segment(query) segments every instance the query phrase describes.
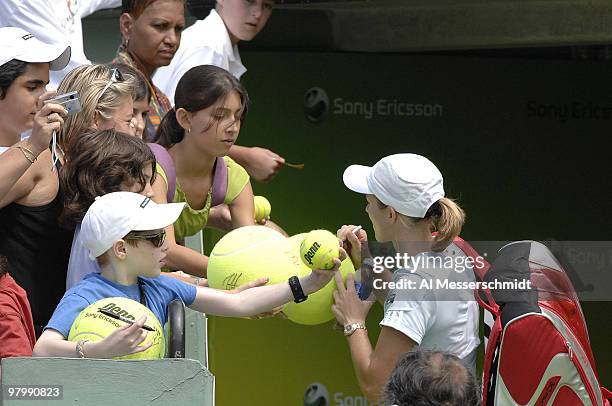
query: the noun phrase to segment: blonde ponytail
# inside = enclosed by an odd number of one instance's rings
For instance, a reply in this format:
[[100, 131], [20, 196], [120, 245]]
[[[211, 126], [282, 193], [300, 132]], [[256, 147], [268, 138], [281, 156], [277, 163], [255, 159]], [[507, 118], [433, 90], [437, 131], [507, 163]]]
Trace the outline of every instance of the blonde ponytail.
[[433, 228], [433, 231], [437, 232], [434, 241], [433, 250], [438, 252], [442, 251], [451, 244], [454, 239], [459, 235], [464, 224], [466, 216], [464, 210], [456, 203], [452, 200], [447, 198], [443, 198], [434, 204], [439, 206], [439, 214], [435, 216], [432, 224]]

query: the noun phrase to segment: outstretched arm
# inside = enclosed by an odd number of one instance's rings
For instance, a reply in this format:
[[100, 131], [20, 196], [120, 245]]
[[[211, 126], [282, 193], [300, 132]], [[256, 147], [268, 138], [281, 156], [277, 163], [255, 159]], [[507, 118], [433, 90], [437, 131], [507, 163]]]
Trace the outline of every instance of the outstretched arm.
[[[196, 298], [190, 308], [197, 311], [209, 314], [232, 317], [245, 317], [263, 313], [293, 300], [293, 295], [288, 283], [281, 283], [277, 284], [256, 287], [233, 294], [223, 291], [208, 288], [198, 287]], [[314, 270], [307, 276], [300, 278], [300, 283], [305, 294], [308, 295], [317, 291], [326, 285], [339, 269], [341, 261], [336, 258], [334, 268], [330, 270]], [[341, 249], [341, 260], [346, 257], [345, 251]]]

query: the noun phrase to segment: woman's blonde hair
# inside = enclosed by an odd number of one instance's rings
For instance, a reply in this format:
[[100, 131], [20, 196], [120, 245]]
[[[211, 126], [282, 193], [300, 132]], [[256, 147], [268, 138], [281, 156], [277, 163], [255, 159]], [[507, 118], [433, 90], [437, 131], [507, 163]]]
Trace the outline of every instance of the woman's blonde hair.
[[465, 222], [466, 216], [465, 211], [453, 200], [446, 198], [441, 198], [430, 208], [426, 214], [426, 219], [431, 210], [433, 212], [429, 217], [433, 217], [432, 226], [432, 232], [437, 232], [434, 241], [433, 250], [439, 252], [447, 248], [460, 233]]
[[82, 110], [67, 117], [61, 131], [58, 136], [58, 143], [65, 151], [69, 150], [71, 140], [87, 132], [91, 132], [94, 121], [96, 111], [105, 119], [111, 119], [112, 115], [122, 104], [126, 97], [132, 97], [134, 86], [134, 77], [127, 77], [123, 80], [114, 81], [104, 90], [111, 80], [112, 70], [105, 65], [95, 64], [81, 66], [71, 71], [61, 82], [58, 89], [58, 94], [77, 91]]
[[[431, 220], [431, 232], [435, 234], [433, 247], [433, 251], [440, 252], [447, 248], [460, 233], [465, 222], [466, 216], [465, 211], [454, 201], [448, 198], [442, 198], [430, 206], [423, 218], [410, 217], [397, 212], [401, 219], [406, 219], [411, 222], [418, 222], [426, 220]], [[388, 207], [377, 198], [379, 208], [383, 208]]]

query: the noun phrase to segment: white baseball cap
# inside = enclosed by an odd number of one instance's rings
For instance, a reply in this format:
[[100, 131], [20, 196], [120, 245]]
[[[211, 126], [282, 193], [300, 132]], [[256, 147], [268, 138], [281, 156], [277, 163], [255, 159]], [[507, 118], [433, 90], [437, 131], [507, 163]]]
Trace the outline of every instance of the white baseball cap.
[[144, 231], [161, 229], [175, 222], [181, 213], [185, 204], [181, 203], [157, 204], [149, 198], [142, 195], [130, 192], [113, 192], [97, 198], [87, 211], [81, 224], [80, 237], [83, 244], [89, 251], [89, 258], [94, 259], [106, 252], [116, 242], [132, 231]]
[[20, 28], [12, 27], [0, 27], [0, 66], [14, 59], [30, 63], [50, 63], [50, 71], [58, 71], [64, 69], [70, 61], [71, 53], [71, 48], [66, 43], [62, 44], [47, 44], [39, 40], [32, 34]]
[[407, 216], [417, 218], [424, 218], [427, 211], [435, 202], [444, 197], [443, 180], [442, 175], [435, 165], [425, 157], [415, 154], [405, 153], [384, 157], [371, 167], [360, 165], [351, 165], [344, 171], [343, 180], [348, 188], [358, 193], [375, 195], [383, 204], [392, 207], [398, 212]]

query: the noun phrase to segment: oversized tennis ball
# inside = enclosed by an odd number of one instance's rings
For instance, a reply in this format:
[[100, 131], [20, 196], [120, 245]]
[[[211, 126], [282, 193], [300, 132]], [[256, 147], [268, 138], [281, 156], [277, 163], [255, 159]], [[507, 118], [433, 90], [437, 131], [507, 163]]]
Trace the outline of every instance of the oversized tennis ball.
[[[318, 291], [309, 295], [307, 300], [301, 303], [289, 302], [283, 309], [284, 314], [292, 321], [299, 324], [308, 325], [315, 325], [324, 323], [333, 319], [334, 317], [331, 307], [333, 303], [333, 291], [338, 288], [334, 277], [328, 284]], [[300, 277], [306, 276], [312, 272], [310, 268], [300, 259], [301, 244], [307, 235], [306, 233], [293, 236], [288, 239], [291, 247], [289, 251], [293, 263], [296, 267], [294, 274]], [[347, 274], [356, 272], [350, 258], [346, 258], [342, 263], [339, 271], [345, 281]]]
[[[311, 271], [300, 258], [300, 246], [307, 234], [299, 234], [289, 238], [270, 228], [258, 226], [249, 226], [236, 229], [228, 233], [215, 245], [209, 257], [208, 270], [208, 281], [211, 288], [230, 290], [243, 284], [261, 277], [270, 277], [269, 284], [286, 283], [291, 276], [295, 275], [299, 277], [307, 276]], [[307, 300], [301, 303], [297, 304], [292, 301], [285, 305], [283, 311], [290, 320], [299, 324], [312, 325], [324, 323], [334, 318], [331, 308], [333, 301], [332, 293], [338, 286], [333, 278], [325, 287], [309, 296]], [[341, 263], [340, 271], [345, 280], [349, 272], [354, 273], [354, 266], [348, 258]]]
[[254, 196], [254, 220], [258, 223], [265, 219], [266, 220], [270, 219], [271, 211], [271, 205], [269, 201], [265, 197], [261, 196]]
[[160, 322], [157, 318], [148, 308], [133, 300], [123, 297], [113, 297], [99, 300], [84, 309], [74, 321], [68, 336], [68, 341], [77, 342], [81, 340], [88, 340], [93, 342], [100, 341], [122, 326], [126, 325], [126, 322], [113, 318], [102, 313], [99, 308], [128, 319], [136, 321], [143, 315], [147, 316], [145, 324], [155, 330], [149, 331], [145, 340], [141, 345], [145, 345], [152, 342], [152, 346], [146, 351], [114, 358], [118, 359], [159, 359], [164, 357], [166, 348], [163, 330]]
[[339, 258], [339, 239], [333, 234], [326, 230], [315, 230], [308, 233], [303, 240], [300, 247], [300, 256], [303, 262], [311, 269], [317, 269], [328, 270], [333, 268], [335, 258]]
[[263, 277], [269, 277], [269, 284], [285, 282], [295, 273], [295, 268], [286, 252], [288, 248], [288, 239], [277, 231], [267, 227], [257, 226], [247, 226], [233, 230], [225, 235], [214, 247], [210, 253], [207, 274], [209, 286], [218, 289], [231, 290], [248, 282]]

